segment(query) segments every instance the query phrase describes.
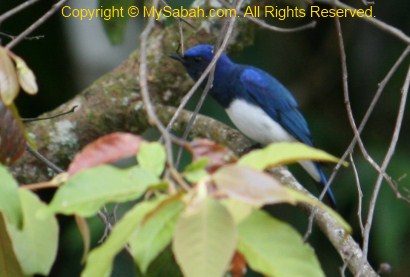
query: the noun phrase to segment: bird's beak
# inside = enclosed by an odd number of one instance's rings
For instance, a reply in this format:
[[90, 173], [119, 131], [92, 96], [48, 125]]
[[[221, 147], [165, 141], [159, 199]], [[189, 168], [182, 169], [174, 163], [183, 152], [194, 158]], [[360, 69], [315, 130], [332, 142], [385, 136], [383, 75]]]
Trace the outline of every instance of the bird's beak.
[[183, 65], [185, 62], [184, 57], [177, 54], [172, 54], [170, 55], [169, 56], [169, 57], [182, 63]]

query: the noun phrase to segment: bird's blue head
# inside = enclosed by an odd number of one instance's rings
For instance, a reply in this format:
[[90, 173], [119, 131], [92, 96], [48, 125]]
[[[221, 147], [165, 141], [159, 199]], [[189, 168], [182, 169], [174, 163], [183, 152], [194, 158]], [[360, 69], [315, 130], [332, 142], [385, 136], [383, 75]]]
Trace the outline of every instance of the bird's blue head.
[[[181, 56], [175, 54], [170, 56], [172, 58], [182, 63], [186, 69], [189, 75], [195, 80], [199, 79], [202, 74], [211, 62], [214, 55], [214, 49], [212, 45], [204, 44], [199, 44], [189, 49]], [[222, 54], [218, 60], [216, 67], [216, 71], [223, 70], [225, 72], [232, 63], [226, 55]]]

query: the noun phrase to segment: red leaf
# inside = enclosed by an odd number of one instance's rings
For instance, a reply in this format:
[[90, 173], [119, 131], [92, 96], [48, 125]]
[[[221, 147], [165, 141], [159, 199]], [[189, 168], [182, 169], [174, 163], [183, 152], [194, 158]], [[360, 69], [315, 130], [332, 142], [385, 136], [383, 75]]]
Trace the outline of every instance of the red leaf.
[[297, 199], [291, 190], [282, 185], [280, 181], [267, 173], [261, 172], [245, 166], [233, 165], [228, 165], [223, 167], [213, 174], [212, 177], [219, 191], [228, 197], [236, 199], [246, 203], [260, 207], [266, 204], [284, 203], [296, 204]]
[[0, 98], [0, 163], [10, 164], [17, 160], [23, 153], [25, 149], [25, 145], [26, 141], [24, 134], [24, 126], [19, 117], [17, 111], [14, 113], [9, 107], [4, 105]]
[[232, 259], [231, 263], [230, 272], [232, 276], [233, 277], [241, 277], [245, 275], [247, 270], [247, 266], [246, 261], [244, 257], [240, 252], [236, 251]]
[[110, 163], [135, 155], [139, 149], [142, 139], [140, 136], [122, 132], [116, 132], [104, 136], [92, 142], [84, 147], [82, 151], [75, 156], [68, 169], [68, 173], [72, 175], [83, 169], [97, 166], [103, 164]]
[[237, 159], [231, 150], [230, 150], [224, 146], [207, 139], [196, 139], [187, 146], [187, 150], [190, 151], [194, 161], [204, 157], [209, 157], [209, 162], [206, 169], [211, 173], [212, 173], [216, 170], [223, 165], [225, 165], [236, 161]]

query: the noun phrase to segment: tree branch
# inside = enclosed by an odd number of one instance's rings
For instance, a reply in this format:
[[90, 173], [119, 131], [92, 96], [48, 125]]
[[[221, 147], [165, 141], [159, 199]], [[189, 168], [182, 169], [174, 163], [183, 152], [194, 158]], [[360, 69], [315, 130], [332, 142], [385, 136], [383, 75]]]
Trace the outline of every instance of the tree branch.
[[[299, 206], [308, 214], [315, 213], [314, 219], [317, 225], [326, 236], [338, 252], [340, 256], [352, 273], [355, 274], [361, 271], [362, 276], [371, 277], [378, 275], [368, 262], [367, 260], [362, 264], [363, 253], [360, 247], [349, 234], [347, 234], [343, 228], [330, 214], [323, 210], [315, 208], [314, 206], [304, 204]], [[281, 168], [276, 168], [270, 171], [284, 184], [309, 196], [314, 197], [311, 193], [306, 190], [293, 176], [288, 170]]]

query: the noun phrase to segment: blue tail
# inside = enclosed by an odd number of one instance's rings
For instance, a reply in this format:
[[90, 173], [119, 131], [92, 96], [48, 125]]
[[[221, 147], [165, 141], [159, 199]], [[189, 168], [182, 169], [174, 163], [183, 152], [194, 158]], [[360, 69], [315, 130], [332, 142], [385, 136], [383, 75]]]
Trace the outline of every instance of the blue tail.
[[[317, 187], [318, 187], [320, 193], [322, 192], [327, 183], [327, 179], [324, 174], [319, 164], [317, 163], [315, 163], [315, 165], [319, 173], [320, 177], [320, 184], [317, 183]], [[329, 186], [324, 197], [324, 202], [325, 202], [331, 206], [333, 208], [337, 207], [336, 206], [336, 202], [335, 197], [332, 191]]]

